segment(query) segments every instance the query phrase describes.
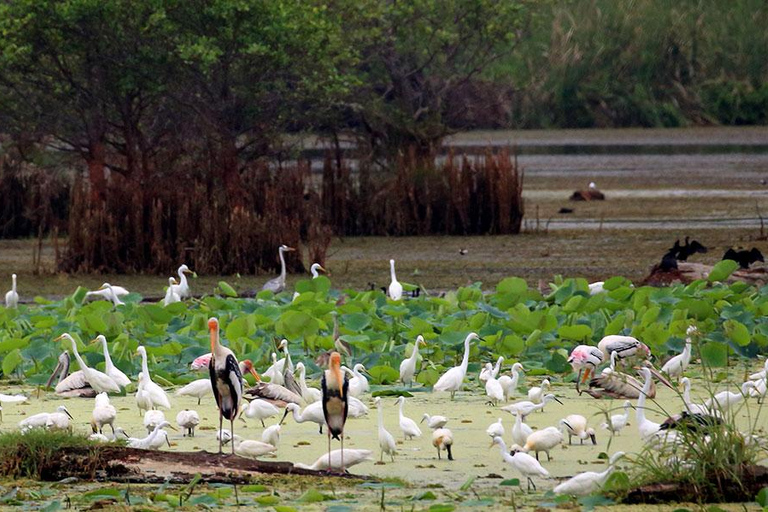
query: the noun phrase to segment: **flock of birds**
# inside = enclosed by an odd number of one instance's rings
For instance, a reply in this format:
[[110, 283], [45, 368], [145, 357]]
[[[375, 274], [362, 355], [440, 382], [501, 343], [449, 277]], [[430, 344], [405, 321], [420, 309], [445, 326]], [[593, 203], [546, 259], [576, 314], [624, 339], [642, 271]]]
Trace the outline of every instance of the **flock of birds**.
[[[208, 375], [177, 390], [175, 395], [195, 397], [199, 404], [213, 394], [219, 421], [217, 436], [220, 454], [229, 443], [233, 454], [254, 458], [276, 453], [283, 424], [290, 413], [295, 423], [313, 422], [328, 438], [328, 452], [310, 465], [295, 464], [309, 469], [340, 471], [371, 458], [373, 450], [344, 448], [346, 420], [367, 415], [368, 407], [362, 399], [370, 391], [365, 368], [359, 363], [350, 368], [342, 366], [341, 350], [331, 352], [318, 389], [306, 383], [306, 365], [292, 362], [287, 339], [280, 342], [281, 359], [272, 353], [272, 365], [260, 375], [250, 360], [238, 360], [237, 355], [221, 343], [218, 318], [209, 318], [210, 352], [192, 361], [191, 370], [208, 371]], [[662, 449], [679, 445], [678, 429], [682, 426], [704, 430], [722, 422], [724, 413], [749, 397], [765, 398], [768, 363], [741, 386], [740, 392], [722, 391], [700, 405], [690, 401], [691, 382], [684, 374], [692, 358], [692, 338], [698, 331], [690, 326], [683, 351], [666, 362], [660, 371], [653, 368], [649, 347], [631, 336], [607, 335], [596, 346], [580, 345], [573, 349], [568, 360], [577, 375], [576, 391], [598, 398], [624, 399], [620, 414], [607, 415], [601, 427], [616, 436], [628, 425], [634, 407], [638, 437], [650, 446]], [[94, 399], [91, 421], [92, 439], [103, 443], [123, 438], [129, 447], [154, 450], [170, 444], [166, 428], [175, 429], [160, 409], [171, 409], [171, 400], [166, 390], [152, 380], [145, 347], [137, 347], [143, 365], [136, 384], [135, 401], [148, 434], [144, 437], [131, 437], [117, 425], [117, 409], [110, 401], [109, 394], [122, 394], [133, 382], [111, 361], [107, 339], [101, 334], [92, 342], [101, 344], [105, 361], [104, 372], [88, 366], [79, 354], [77, 340], [67, 332], [55, 339], [68, 345], [47, 385], [58, 379], [54, 393], [64, 397], [89, 397]], [[493, 445], [499, 447], [502, 460], [527, 480], [528, 488], [535, 487], [534, 478], [551, 476], [538, 457], [543, 451], [549, 460], [551, 451], [566, 441], [597, 444], [596, 431], [582, 414], [567, 414], [555, 425], [533, 429], [525, 419], [553, 403], [563, 403], [551, 390], [549, 378], [527, 390], [526, 399], [507, 403], [519, 393], [524, 369], [522, 363], [514, 363], [506, 374], [501, 357], [484, 365], [477, 379], [483, 385], [488, 402], [514, 417], [509, 447], [502, 417], [490, 425], [486, 431]], [[422, 437], [420, 423], [431, 429], [431, 444], [440, 459], [454, 460], [453, 447], [459, 440], [448, 426], [446, 416], [425, 414], [419, 423], [406, 415], [406, 397], [397, 398], [399, 431], [405, 444]], [[684, 386], [682, 412], [656, 424], [646, 417], [646, 400], [656, 396], [655, 380], [674, 389], [673, 380]], [[583, 495], [600, 489], [625, 453], [612, 454], [603, 472], [583, 472], [554, 486], [556, 494]], [[451, 400], [466, 387], [471, 344], [481, 338], [474, 332], [465, 336], [462, 363], [444, 372], [433, 386], [433, 392], [449, 392]], [[71, 431], [73, 418], [63, 404], [50, 413], [35, 414], [18, 423], [22, 433], [35, 428]], [[377, 396], [373, 401], [378, 413], [377, 435], [381, 463], [387, 455], [393, 463], [399, 451], [395, 436], [386, 429], [383, 401]], [[422, 336], [417, 336], [410, 354], [399, 365], [400, 382], [410, 387], [419, 368], [419, 349], [426, 344]], [[186, 264], [178, 269], [179, 282], [171, 281], [164, 301], [182, 300], [190, 295]], [[175, 421], [184, 436], [193, 437], [202, 420], [198, 411], [186, 409], [179, 412]], [[235, 434], [236, 421], [244, 417], [261, 422], [264, 429], [260, 440], [249, 440]], [[88, 293], [118, 305], [126, 290], [105, 283], [99, 290]], [[292, 249], [281, 245], [279, 253], [283, 269], [279, 277], [264, 285], [275, 292], [285, 289], [285, 262], [283, 253]], [[394, 259], [390, 261], [391, 281], [388, 290], [391, 300], [402, 300], [402, 285], [396, 280]], [[0, 405], [28, 400], [23, 395], [0, 395]], [[70, 350], [80, 369], [70, 374]], [[266, 427], [265, 419], [282, 417], [277, 423]], [[252, 387], [243, 376], [249, 374], [257, 381]], [[340, 441], [340, 448], [332, 451], [332, 440]], [[105, 435], [104, 427], [109, 426], [111, 435]]]

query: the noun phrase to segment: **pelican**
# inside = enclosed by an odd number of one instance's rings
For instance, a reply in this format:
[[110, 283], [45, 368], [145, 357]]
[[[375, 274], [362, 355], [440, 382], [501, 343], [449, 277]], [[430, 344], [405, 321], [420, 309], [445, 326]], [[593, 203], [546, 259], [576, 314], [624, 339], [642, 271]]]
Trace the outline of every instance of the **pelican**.
[[266, 282], [261, 289], [271, 291], [276, 294], [281, 292], [285, 289], [286, 283], [286, 267], [284, 253], [287, 252], [295, 251], [295, 249], [282, 244], [279, 248], [279, 257], [281, 264], [281, 272], [279, 276]]
[[388, 290], [391, 300], [396, 301], [401, 300], [403, 293], [403, 288], [401, 284], [397, 281], [395, 270], [395, 260], [390, 258], [390, 265], [391, 281]]
[[107, 341], [104, 335], [98, 335], [94, 341], [101, 342], [105, 361], [105, 373], [115, 382], [121, 387], [125, 387], [131, 384], [131, 380], [118, 368], [113, 363], [109, 354]]
[[299, 372], [299, 384], [301, 391], [301, 395], [305, 403], [309, 404], [320, 401], [322, 398], [322, 392], [318, 389], [308, 387], [306, 381], [306, 370], [305, 365], [300, 361], [296, 366], [296, 368]]
[[113, 433], [115, 432], [114, 422], [117, 415], [117, 410], [110, 402], [108, 395], [105, 393], [99, 393], [96, 397], [94, 403], [94, 408], [92, 414], [92, 424], [98, 431], [98, 432], [103, 434], [103, 429], [104, 425], [109, 425]]
[[17, 276], [14, 272], [11, 277], [12, 277], [12, 289], [5, 294], [5, 304], [6, 308], [12, 309], [16, 309], [18, 307], [19, 295], [17, 292]]
[[587, 345], [579, 345], [572, 351], [568, 360], [574, 371], [578, 371], [578, 376], [576, 382], [576, 389], [580, 394], [580, 384], [584, 384], [589, 380], [590, 376], [603, 361], [603, 353], [601, 349]]
[[433, 391], [450, 391], [452, 401], [457, 390], [460, 390], [466, 375], [469, 360], [470, 342], [474, 339], [480, 339], [476, 333], [469, 333], [465, 339], [464, 344], [464, 353], [461, 365], [450, 369], [442, 375], [433, 387]]
[[629, 409], [633, 407], [630, 401], [626, 400], [623, 405], [624, 413], [622, 414], [615, 414], [610, 416], [609, 421], [601, 424], [601, 428], [609, 430], [612, 433], [618, 435], [623, 428], [628, 425], [629, 415], [630, 414]]
[[543, 409], [549, 401], [556, 401], [562, 405], [562, 402], [553, 394], [546, 394], [543, 398], [541, 403], [535, 404], [530, 401], [519, 401], [503, 407], [500, 409], [514, 414], [518, 414], [522, 415], [523, 419], [534, 411]]
[[420, 423], [423, 423], [426, 419], [428, 428], [433, 430], [444, 427], [447, 424], [448, 420], [445, 416], [437, 415], [430, 415], [424, 412], [422, 419]]
[[251, 440], [244, 440], [240, 435], [235, 435], [231, 436], [225, 436], [224, 443], [232, 441], [234, 453], [240, 456], [248, 458], [257, 458], [274, 452], [278, 449], [270, 444], [259, 441]]
[[515, 469], [523, 476], [527, 479], [529, 492], [532, 485], [535, 491], [536, 487], [531, 477], [534, 476], [540, 476], [545, 478], [549, 477], [549, 473], [546, 469], [542, 467], [538, 460], [523, 452], [515, 450], [511, 454], [507, 452], [507, 448], [505, 443], [501, 437], [495, 437], [491, 445], [499, 445], [503, 460]]
[[502, 423], [502, 418], [498, 418], [498, 421], [493, 423], [486, 429], [486, 433], [492, 438], [497, 437], [503, 437], [505, 433], [504, 427]]
[[528, 397], [529, 401], [537, 404], [542, 402], [543, 397], [546, 392], [550, 390], [551, 386], [549, 379], [545, 378], [538, 387], [531, 387], [528, 391]]
[[448, 428], [440, 428], [433, 431], [432, 440], [432, 445], [437, 449], [438, 459], [441, 459], [441, 450], [445, 450], [447, 453], [448, 460], [454, 460], [452, 454], [453, 434]]
[[263, 427], [265, 427], [264, 420], [268, 418], [276, 416], [280, 413], [278, 408], [267, 400], [259, 399], [255, 399], [250, 402], [244, 412], [246, 417], [260, 421]]
[[384, 454], [390, 455], [392, 462], [394, 462], [394, 457], [396, 454], [396, 443], [394, 437], [385, 429], [383, 419], [383, 413], [380, 396], [373, 399], [378, 410], [378, 439], [381, 452], [380, 462], [383, 462]]
[[177, 270], [179, 278], [178, 284], [171, 286], [173, 293], [179, 297], [179, 300], [190, 297], [191, 296], [190, 289], [186, 275], [188, 273], [193, 273], [187, 266], [186, 264], [182, 264]]
[[176, 430], [169, 422], [163, 421], [155, 426], [152, 432], [146, 438], [128, 438], [127, 446], [131, 448], [142, 449], [155, 449], [159, 448], [158, 444], [158, 440], [161, 442], [166, 442], [170, 445], [167, 438], [167, 434], [165, 437], [161, 431], [166, 427]]
[[55, 388], [55, 392], [58, 396], [69, 397], [80, 397], [91, 398], [95, 397], [97, 393], [86, 380], [83, 371], [79, 370], [69, 374], [70, 364], [70, 357], [68, 351], [64, 350], [59, 356], [57, 365], [47, 382], [45, 387], [50, 387], [54, 379], [59, 375], [59, 380]]
[[95, 296], [99, 296], [104, 300], [111, 301], [114, 306], [119, 306], [124, 305], [120, 298], [129, 294], [128, 290], [119, 286], [113, 286], [108, 283], [103, 283], [99, 289], [95, 291], [90, 291], [86, 293], [86, 297]]
[[72, 418], [66, 407], [62, 405], [57, 407], [54, 413], [39, 413], [31, 416], [19, 422], [18, 426], [23, 434], [30, 430], [36, 428], [45, 428], [49, 417], [51, 414], [58, 413], [65, 414]]
[[344, 450], [335, 450], [323, 455], [319, 458], [311, 465], [299, 463], [293, 464], [297, 468], [318, 471], [322, 470], [339, 469], [343, 471], [347, 468], [371, 459], [372, 451], [363, 449], [348, 449]]
[[553, 490], [555, 494], [564, 495], [574, 495], [579, 496], [591, 494], [599, 491], [603, 486], [612, 472], [614, 471], [616, 462], [624, 456], [624, 452], [619, 451], [609, 458], [608, 468], [601, 472], [590, 472], [592, 471], [583, 472], [557, 485]]
[[147, 353], [144, 346], [138, 346], [137, 353], [142, 357], [142, 376], [143, 382], [141, 382], [147, 395], [150, 399], [153, 407], [162, 407], [168, 409], [172, 408], [167, 394], [159, 385], [152, 381], [148, 368]]
[[281, 424], [276, 424], [269, 427], [265, 428], [262, 434], [261, 438], [261, 442], [269, 444], [275, 447], [279, 444], [281, 435]]
[[322, 402], [316, 402], [305, 407], [303, 411], [300, 409], [299, 405], [292, 403], [287, 404], [285, 408], [286, 409], [280, 424], [282, 423], [289, 412], [291, 412], [294, 420], [297, 423], [312, 422], [319, 425], [319, 430], [322, 435], [322, 428], [326, 422]]
[[165, 421], [166, 419], [163, 412], [158, 410], [150, 410], [145, 412], [143, 420], [143, 424], [146, 429], [148, 433], [151, 433], [155, 426]]
[[498, 380], [504, 391], [504, 400], [508, 401], [511, 396], [516, 392], [518, 386], [521, 372], [524, 370], [522, 363], [517, 362], [513, 364], [511, 370], [512, 376], [505, 375], [501, 375]]
[[568, 434], [568, 444], [571, 445], [572, 437], [575, 436], [580, 440], [581, 445], [585, 439], [590, 438], [593, 444], [596, 445], [596, 437], [594, 429], [587, 427], [587, 420], [583, 415], [572, 414], [561, 420], [560, 424], [564, 426]]
[[341, 367], [345, 372], [352, 376], [349, 380], [349, 394], [353, 397], [358, 397], [370, 389], [367, 379], [361, 372], [365, 371], [364, 365], [357, 362], [351, 370], [346, 367]]
[[723, 391], [718, 393], [704, 403], [704, 406], [710, 411], [716, 411], [725, 412], [735, 405], [742, 401], [745, 397], [749, 395], [752, 389], [756, 389], [757, 385], [755, 381], [747, 381], [742, 384], [740, 393], [735, 393], [728, 391]]
[[194, 410], [185, 409], [185, 410], [179, 412], [176, 417], [176, 421], [179, 427], [186, 433], [182, 436], [186, 435], [193, 438], [195, 429], [200, 422], [199, 414]]
[[663, 365], [661, 371], [667, 374], [670, 379], [678, 379], [680, 378], [690, 362], [691, 358], [692, 337], [697, 331], [693, 325], [687, 328], [687, 335], [684, 349], [682, 353], [671, 358]]
[[501, 366], [504, 360], [505, 359], [501, 356], [496, 360], [495, 366], [487, 362], [483, 369], [480, 373], [479, 377], [479, 381], [483, 383], [487, 382], [489, 375], [494, 377], [494, 378], [498, 376]]
[[403, 412], [405, 401], [405, 397], [399, 396], [396, 402], [399, 406], [399, 426], [406, 440], [416, 437], [420, 437], [422, 433], [415, 421], [405, 416]]
[[406, 386], [412, 386], [417, 364], [417, 360], [419, 355], [419, 346], [427, 346], [422, 335], [418, 335], [415, 342], [411, 355], [400, 363], [400, 381]]
[[512, 439], [516, 445], [525, 446], [528, 438], [533, 432], [532, 428], [523, 422], [523, 417], [519, 414], [515, 414], [516, 419], [514, 424], [512, 428]]
[[212, 385], [209, 377], [204, 379], [198, 379], [191, 382], [176, 391], [176, 396], [187, 396], [196, 397], [200, 406], [202, 398], [213, 393]]
[[168, 281], [168, 286], [163, 301], [163, 305], [166, 306], [173, 303], [180, 302], [181, 298], [178, 294], [176, 289], [177, 283], [176, 279], [174, 277], [170, 277]]
[[[236, 358], [231, 350], [221, 345], [219, 334], [219, 321], [213, 317], [208, 320], [212, 358], [210, 362], [209, 369], [213, 392], [219, 412], [219, 430], [221, 430], [224, 418], [230, 420], [230, 430], [234, 435], [234, 422], [239, 410], [243, 394], [243, 377]], [[219, 453], [222, 454], [222, 441], [220, 440]], [[235, 454], [235, 445], [233, 441], [232, 453]]]
[[120, 393], [120, 387], [113, 379], [104, 373], [87, 366], [77, 350], [77, 344], [69, 333], [65, 333], [55, 339], [55, 341], [59, 341], [63, 339], [68, 340], [71, 344], [72, 351], [83, 373], [85, 379], [96, 392], [109, 392]]
[[344, 438], [343, 433], [348, 413], [349, 405], [348, 396], [349, 381], [341, 371], [341, 358], [339, 353], [335, 352], [330, 355], [329, 369], [325, 370], [322, 380], [322, 409], [327, 427], [328, 445], [328, 460], [331, 461], [331, 438], [338, 439], [341, 444], [340, 469], [344, 472]]
[[547, 427], [547, 428], [533, 432], [527, 437], [525, 444], [516, 448], [527, 453], [531, 451], [535, 452], [536, 460], [538, 460], [540, 451], [546, 452], [548, 461], [551, 461], [550, 450], [563, 442], [563, 433], [556, 427]]
[[243, 369], [252, 374], [257, 381], [255, 386], [245, 390], [245, 394], [257, 397], [266, 400], [279, 407], [284, 407], [289, 403], [299, 404], [302, 400], [301, 395], [283, 386], [272, 383], [261, 382], [261, 378], [254, 368], [251, 360], [243, 360]]

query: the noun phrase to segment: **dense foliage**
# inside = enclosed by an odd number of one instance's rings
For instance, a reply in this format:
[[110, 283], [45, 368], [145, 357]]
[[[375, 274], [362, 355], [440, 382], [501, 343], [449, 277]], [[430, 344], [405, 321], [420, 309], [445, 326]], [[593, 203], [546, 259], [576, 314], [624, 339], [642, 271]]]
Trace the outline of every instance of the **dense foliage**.
[[[375, 384], [396, 382], [399, 364], [420, 333], [429, 345], [421, 351], [425, 361], [417, 380], [431, 386], [443, 368], [454, 365], [462, 356], [464, 335], [476, 330], [484, 339], [471, 349], [472, 364], [502, 357], [523, 361], [529, 373], [570, 374], [566, 353], [577, 343], [595, 344], [606, 334], [632, 334], [648, 344], [657, 358], [682, 349], [686, 328], [694, 322], [703, 336], [696, 341], [697, 354], [708, 366], [726, 366], [729, 356], [752, 357], [768, 348], [768, 323], [762, 321], [768, 311], [768, 290], [737, 283], [731, 285], [698, 281], [686, 286], [636, 288], [619, 276], [605, 283], [608, 292], [590, 296], [584, 279], [558, 279], [546, 297], [517, 277], [501, 281], [494, 292], [484, 294], [479, 285], [454, 290], [439, 297], [424, 297], [392, 303], [379, 291], [335, 290], [326, 277], [297, 282], [296, 290], [302, 293], [292, 300], [292, 290], [276, 295], [262, 291], [256, 299], [240, 299], [229, 285], [220, 282], [220, 295], [167, 306], [139, 302], [140, 296], [129, 295], [127, 304], [114, 309], [111, 303], [100, 301], [83, 304], [84, 288], [58, 303], [37, 298], [37, 305], [14, 310], [0, 309], [0, 357], [5, 378], [24, 374], [29, 382], [44, 383], [62, 348], [51, 341], [65, 330], [85, 343], [103, 333], [110, 342], [112, 357], [128, 374], [136, 374], [141, 361], [135, 356], [137, 345], [147, 346], [154, 372], [164, 384], [185, 382], [193, 377], [185, 370], [192, 359], [209, 351], [206, 321], [211, 315], [221, 318], [224, 341], [242, 358], [251, 358], [260, 368], [266, 366], [279, 338], [289, 338], [292, 354], [307, 360], [332, 347], [333, 313], [338, 313], [341, 337], [353, 347], [354, 359], [365, 363]], [[100, 345], [80, 345], [86, 360], [95, 365], [102, 360]], [[730, 269], [720, 265], [712, 277], [724, 278]], [[319, 369], [309, 362], [310, 373]]]

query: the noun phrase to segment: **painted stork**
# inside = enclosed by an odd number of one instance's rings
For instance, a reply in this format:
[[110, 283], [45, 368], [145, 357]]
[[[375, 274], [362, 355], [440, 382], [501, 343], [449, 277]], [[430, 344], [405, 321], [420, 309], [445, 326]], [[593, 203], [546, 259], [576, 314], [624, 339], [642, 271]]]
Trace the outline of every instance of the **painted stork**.
[[595, 371], [596, 367], [603, 362], [603, 353], [601, 349], [587, 345], [579, 345], [572, 351], [568, 360], [574, 371], [578, 371], [578, 375], [576, 383], [576, 389], [581, 395], [580, 385], [586, 383], [589, 379], [591, 374]]
[[348, 413], [348, 395], [349, 379], [341, 372], [341, 358], [339, 353], [335, 352], [330, 356], [329, 369], [324, 372], [322, 380], [322, 407], [327, 427], [328, 443], [328, 459], [331, 460], [331, 438], [340, 440], [341, 445], [340, 464], [341, 472], [344, 472], [343, 447], [343, 432]]
[[[221, 431], [224, 417], [230, 420], [230, 431], [234, 434], [234, 421], [239, 411], [243, 393], [243, 385], [242, 374], [236, 358], [232, 351], [221, 345], [219, 337], [219, 321], [215, 318], [210, 318], [208, 322], [210, 337], [212, 357], [209, 366], [209, 371], [213, 392], [219, 411], [219, 429]], [[222, 454], [222, 440], [219, 439], [219, 453]], [[233, 442], [231, 453], [235, 454], [235, 447]]]

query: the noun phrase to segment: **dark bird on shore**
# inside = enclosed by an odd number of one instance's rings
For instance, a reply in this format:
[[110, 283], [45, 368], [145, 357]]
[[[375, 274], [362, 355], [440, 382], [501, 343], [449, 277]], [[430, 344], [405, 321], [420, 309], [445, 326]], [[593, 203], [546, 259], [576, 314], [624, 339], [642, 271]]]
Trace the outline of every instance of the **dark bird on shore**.
[[748, 269], [750, 265], [756, 262], [765, 262], [764, 258], [761, 252], [756, 248], [754, 247], [750, 250], [741, 250], [737, 251], [732, 248], [728, 249], [723, 256], [722, 260], [732, 260], [737, 262], [742, 269]]
[[682, 429], [686, 429], [692, 432], [705, 431], [718, 426], [723, 425], [723, 419], [710, 414], [694, 413], [690, 413], [686, 410], [681, 413], [668, 417], [665, 421], [660, 424], [659, 430]]
[[464, 248], [460, 248], [459, 250], [459, 254], [462, 255], [462, 256], [467, 254], [468, 253], [468, 249]]
[[569, 208], [563, 207], [557, 212], [560, 214], [570, 214], [574, 212], [574, 210], [573, 208]]
[[[230, 431], [234, 437], [234, 421], [238, 414], [243, 394], [243, 379], [237, 359], [231, 350], [221, 345], [219, 335], [219, 321], [215, 318], [210, 318], [208, 323], [210, 334], [211, 352], [212, 356], [209, 365], [209, 372], [214, 396], [219, 412], [219, 431], [221, 432], [224, 417], [230, 421]], [[222, 453], [222, 435], [219, 439], [219, 453]], [[234, 442], [232, 448], [232, 453], [235, 453]]]
[[328, 457], [331, 461], [331, 439], [338, 439], [341, 444], [341, 472], [344, 473], [344, 458], [343, 454], [344, 446], [343, 432], [348, 413], [348, 393], [349, 379], [341, 370], [341, 355], [337, 352], [333, 352], [330, 357], [329, 368], [324, 372], [321, 384], [322, 394], [322, 408], [327, 428], [328, 442]]
[[678, 269], [677, 252], [674, 248], [668, 251], [662, 258], [658, 268], [662, 271], [667, 272]]
[[685, 236], [685, 244], [680, 247], [678, 239], [672, 249], [677, 248], [677, 253], [676, 257], [678, 261], [687, 261], [688, 258], [694, 254], [699, 253], [707, 253], [708, 249], [699, 242], [695, 240], [689, 242], [689, 237]]

